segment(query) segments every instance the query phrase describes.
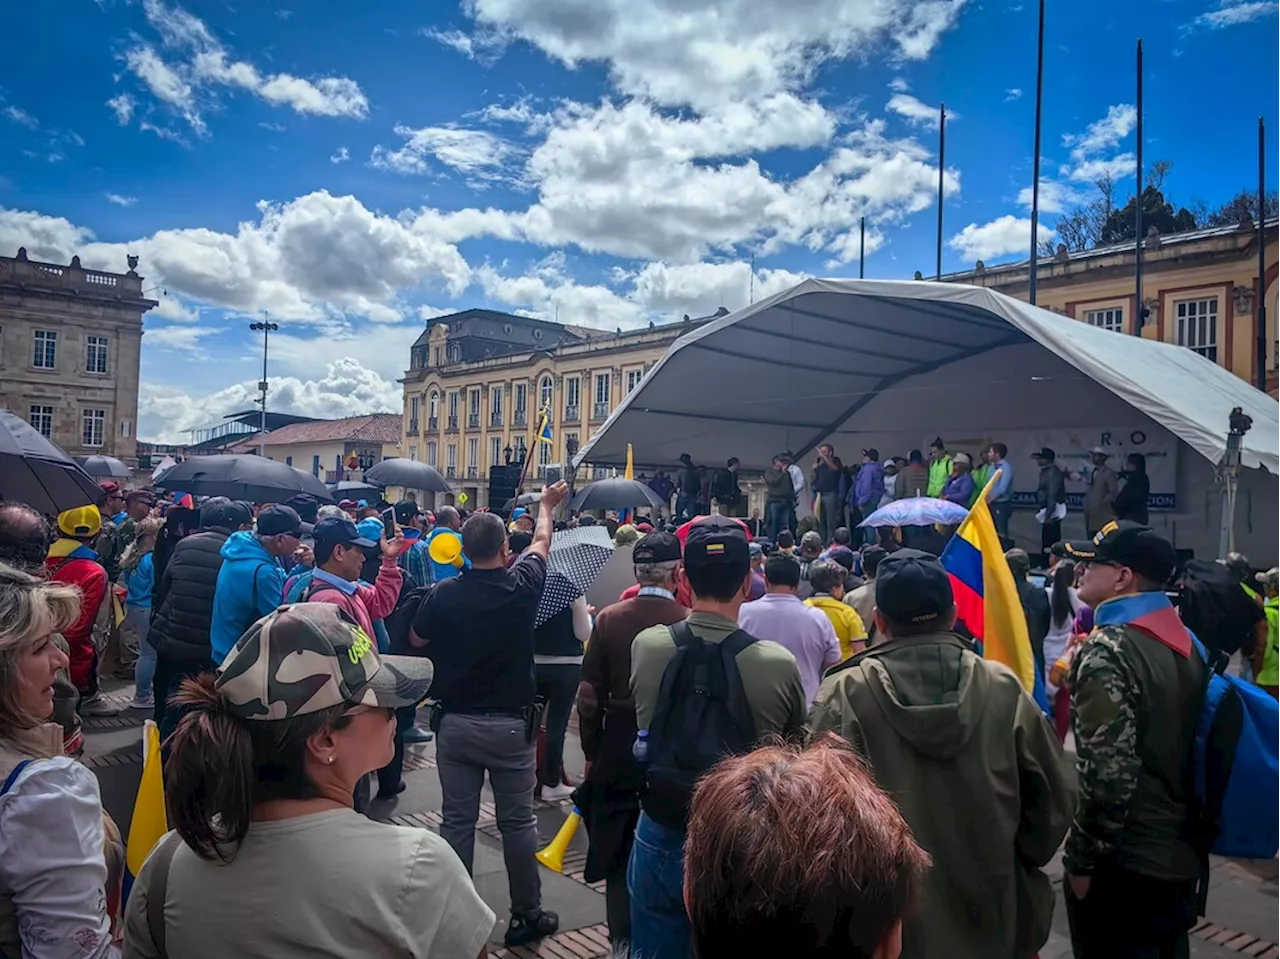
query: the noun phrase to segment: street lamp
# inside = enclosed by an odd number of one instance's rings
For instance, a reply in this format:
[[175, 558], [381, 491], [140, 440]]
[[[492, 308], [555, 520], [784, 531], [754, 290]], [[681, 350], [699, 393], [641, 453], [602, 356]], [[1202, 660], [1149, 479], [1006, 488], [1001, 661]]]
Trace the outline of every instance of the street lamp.
[[579, 443], [576, 435], [570, 435], [565, 442], [567, 461], [566, 465], [568, 489], [569, 493], [566, 502], [566, 513], [568, 510], [568, 500], [572, 499], [575, 484], [577, 468], [573, 461], [579, 449]]
[[511, 465], [513, 454], [513, 450], [510, 444], [506, 444], [503, 449], [503, 454], [506, 467]]
[[267, 371], [269, 340], [269, 334], [279, 330], [279, 325], [268, 321], [267, 311], [263, 310], [263, 322], [254, 322], [249, 325], [250, 331], [261, 331], [263, 335], [263, 368], [262, 379], [259, 384], [261, 395], [260, 443], [259, 456], [265, 456], [265, 435], [267, 431], [267, 398], [268, 386]]

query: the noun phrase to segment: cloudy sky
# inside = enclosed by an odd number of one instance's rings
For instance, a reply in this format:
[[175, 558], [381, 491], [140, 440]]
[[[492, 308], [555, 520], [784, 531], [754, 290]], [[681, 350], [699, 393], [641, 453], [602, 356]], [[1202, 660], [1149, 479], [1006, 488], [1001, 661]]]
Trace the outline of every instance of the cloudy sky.
[[[4, 12], [9, 43], [0, 80], [0, 250], [119, 271], [133, 252], [162, 306], [146, 316], [139, 437], [173, 442], [253, 399], [261, 343], [246, 328], [264, 310], [283, 327], [272, 346], [272, 408], [328, 417], [402, 406], [396, 381], [425, 318], [481, 305], [610, 329], [744, 305], [754, 295], [780, 291], [808, 275], [857, 276], [859, 217], [867, 217], [867, 275], [900, 279], [934, 269], [938, 104], [948, 104], [944, 271], [1025, 256], [1029, 230], [1036, 17], [1034, 0], [379, 0], [345, 4], [274, 0], [68, 0], [16, 5]], [[1042, 235], [1103, 170], [1134, 186], [1134, 40], [1146, 38], [1147, 157], [1174, 161], [1168, 184], [1179, 199], [1220, 203], [1256, 178], [1255, 117], [1268, 116], [1275, 153], [1276, 0], [1080, 0], [1050, 5], [1045, 74]]]

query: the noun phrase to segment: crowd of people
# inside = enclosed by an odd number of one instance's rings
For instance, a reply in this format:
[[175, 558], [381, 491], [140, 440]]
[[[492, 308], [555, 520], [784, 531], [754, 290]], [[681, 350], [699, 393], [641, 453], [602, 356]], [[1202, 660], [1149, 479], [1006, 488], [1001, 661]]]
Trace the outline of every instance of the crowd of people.
[[[557, 931], [560, 918], [543, 905], [534, 799], [574, 798], [590, 839], [585, 879], [604, 882], [608, 927], [617, 952], [637, 959], [747, 955], [1032, 957], [1048, 938], [1055, 897], [1043, 869], [1065, 841], [1066, 906], [1077, 957], [1184, 956], [1204, 851], [1189, 839], [1188, 744], [1207, 665], [1193, 653], [1188, 626], [1217, 651], [1242, 655], [1255, 683], [1277, 695], [1277, 569], [1253, 576], [1243, 556], [1223, 558], [1240, 610], [1229, 626], [1196, 619], [1192, 603], [1151, 631], [1123, 610], [1173, 611], [1174, 548], [1144, 524], [1115, 515], [1132, 480], [1103, 476], [1110, 499], [1091, 504], [1101, 524], [1088, 541], [1047, 543], [1049, 578], [1033, 582], [1026, 553], [1008, 552], [1051, 708], [1043, 710], [1009, 669], [985, 659], [958, 623], [950, 579], [935, 554], [883, 539], [857, 543], [847, 523], [894, 495], [937, 495], [965, 505], [986, 484], [969, 457], [937, 443], [901, 465], [867, 449], [856, 472], [823, 446], [808, 481], [817, 502], [817, 528], [795, 523], [799, 468], [784, 454], [774, 459], [763, 528], [725, 508], [730, 481], [704, 478], [688, 456], [669, 491], [674, 515], [603, 521], [631, 554], [635, 585], [598, 610], [581, 597], [543, 623], [536, 620], [556, 529], [594, 524], [593, 516], [557, 523], [566, 484], [547, 486], [534, 510], [425, 513], [414, 501], [252, 504], [215, 496], [185, 507], [145, 490], [106, 489], [106, 507], [79, 507], [50, 520], [18, 502], [0, 506], [0, 955], [105, 957], [342, 955], [483, 957], [496, 919], [472, 881], [482, 786], [489, 781], [510, 889], [505, 944], [526, 946]], [[124, 900], [123, 842], [79, 753], [80, 719], [117, 710], [101, 693], [105, 670], [132, 671], [134, 709], [150, 712], [162, 731], [171, 833], [155, 847]], [[434, 739], [441, 794], [440, 835], [359, 815], [400, 793], [406, 744]], [[587, 773], [580, 783], [565, 774], [566, 731], [575, 705]], [[978, 470], [1009, 470], [989, 494], [998, 518], [1013, 477], [1002, 445], [990, 446]], [[1043, 491], [1054, 504], [1053, 450], [1039, 450]], [[1074, 769], [1061, 743], [1074, 734]]]

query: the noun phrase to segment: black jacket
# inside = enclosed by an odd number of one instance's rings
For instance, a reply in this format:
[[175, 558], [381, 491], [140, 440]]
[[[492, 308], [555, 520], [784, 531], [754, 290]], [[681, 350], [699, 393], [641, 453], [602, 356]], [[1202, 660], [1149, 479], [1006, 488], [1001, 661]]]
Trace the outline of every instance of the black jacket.
[[1120, 475], [1124, 482], [1111, 504], [1117, 520], [1128, 520], [1144, 524], [1149, 522], [1148, 502], [1150, 483], [1148, 475], [1144, 472], [1134, 472], [1126, 471]]
[[167, 564], [155, 595], [156, 610], [148, 638], [160, 658], [178, 663], [192, 665], [212, 665], [210, 633], [217, 579], [223, 561], [220, 551], [232, 531], [214, 526], [178, 541]]

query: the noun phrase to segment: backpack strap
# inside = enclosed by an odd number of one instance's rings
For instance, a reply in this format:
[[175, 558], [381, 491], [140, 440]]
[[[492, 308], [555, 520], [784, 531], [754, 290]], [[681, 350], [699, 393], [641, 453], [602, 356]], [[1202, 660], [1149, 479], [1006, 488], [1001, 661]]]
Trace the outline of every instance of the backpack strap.
[[28, 759], [20, 762], [13, 768], [8, 776], [0, 787], [0, 796], [6, 794], [12, 787], [21, 773], [34, 760]]
[[166, 929], [164, 917], [164, 909], [171, 863], [181, 840], [176, 831], [160, 844], [153, 854], [155, 861], [147, 889], [146, 918], [148, 930], [159, 959], [167, 959], [166, 944]]

